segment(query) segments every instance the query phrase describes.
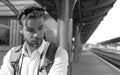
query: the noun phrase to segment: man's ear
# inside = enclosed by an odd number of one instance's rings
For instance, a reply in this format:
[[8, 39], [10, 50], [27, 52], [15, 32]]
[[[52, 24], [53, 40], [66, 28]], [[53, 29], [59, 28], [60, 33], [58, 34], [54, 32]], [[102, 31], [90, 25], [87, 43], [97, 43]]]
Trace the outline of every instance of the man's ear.
[[18, 26], [19, 31], [22, 35], [23, 31], [23, 26], [19, 25]]

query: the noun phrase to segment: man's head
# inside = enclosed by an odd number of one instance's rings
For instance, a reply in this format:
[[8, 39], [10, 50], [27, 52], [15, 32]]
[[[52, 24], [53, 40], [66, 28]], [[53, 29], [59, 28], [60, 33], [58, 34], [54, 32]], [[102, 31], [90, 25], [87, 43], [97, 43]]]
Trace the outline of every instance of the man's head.
[[44, 22], [45, 24], [44, 19], [45, 13], [44, 9], [36, 6], [33, 6], [29, 7], [25, 9], [19, 14], [18, 19], [20, 25], [19, 26], [20, 33], [23, 34], [24, 40], [31, 46], [37, 48], [39, 47], [44, 37], [45, 30], [44, 27]]

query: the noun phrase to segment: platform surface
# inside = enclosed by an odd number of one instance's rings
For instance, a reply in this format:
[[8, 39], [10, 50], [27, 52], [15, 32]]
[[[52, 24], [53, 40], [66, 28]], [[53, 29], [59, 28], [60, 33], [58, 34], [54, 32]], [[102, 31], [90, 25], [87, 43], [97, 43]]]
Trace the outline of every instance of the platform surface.
[[[89, 51], [85, 51], [83, 52], [82, 53], [80, 57], [79, 62], [80, 63], [72, 63], [72, 70], [71, 75], [120, 75], [120, 71], [117, 70], [112, 67], [97, 57], [96, 55]], [[7, 52], [0, 52], [0, 64], [1, 66], [2, 62], [3, 57], [6, 53]]]
[[84, 53], [83, 51], [80, 57], [79, 62], [80, 63], [72, 63], [72, 71], [71, 75], [120, 75], [120, 71], [118, 70], [117, 70], [108, 64], [106, 63], [94, 54], [92, 52], [88, 51], [84, 51]]

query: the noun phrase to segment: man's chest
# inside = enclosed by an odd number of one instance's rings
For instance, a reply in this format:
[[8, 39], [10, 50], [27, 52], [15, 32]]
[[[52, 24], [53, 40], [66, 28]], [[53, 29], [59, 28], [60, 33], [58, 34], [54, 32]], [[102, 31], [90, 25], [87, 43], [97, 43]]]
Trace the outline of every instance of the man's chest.
[[[25, 57], [24, 58], [22, 62], [21, 69], [21, 75], [47, 75], [45, 68], [41, 71], [40, 70], [40, 65], [42, 61], [41, 60], [39, 54], [38, 56], [33, 58]], [[20, 66], [20, 65], [19, 64], [19, 66]]]

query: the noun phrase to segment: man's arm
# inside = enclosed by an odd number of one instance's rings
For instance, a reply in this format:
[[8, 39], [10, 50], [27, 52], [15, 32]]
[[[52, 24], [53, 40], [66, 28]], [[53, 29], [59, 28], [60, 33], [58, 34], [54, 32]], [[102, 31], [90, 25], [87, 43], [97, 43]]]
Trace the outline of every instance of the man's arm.
[[55, 60], [48, 74], [49, 75], [67, 75], [68, 65], [68, 54], [66, 50], [60, 47], [59, 47], [55, 55]]
[[13, 75], [13, 69], [10, 62], [11, 51], [12, 50], [8, 51], [6, 55], [4, 56], [3, 60], [3, 64], [1, 66], [0, 71], [0, 75]]

